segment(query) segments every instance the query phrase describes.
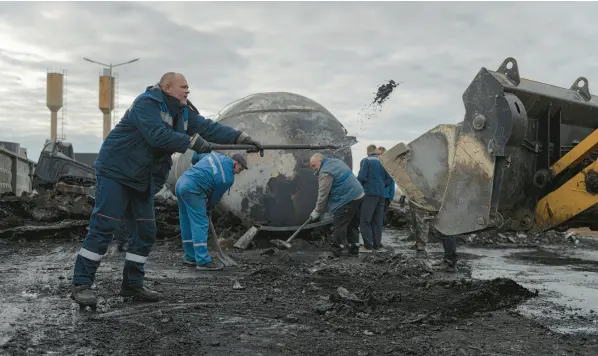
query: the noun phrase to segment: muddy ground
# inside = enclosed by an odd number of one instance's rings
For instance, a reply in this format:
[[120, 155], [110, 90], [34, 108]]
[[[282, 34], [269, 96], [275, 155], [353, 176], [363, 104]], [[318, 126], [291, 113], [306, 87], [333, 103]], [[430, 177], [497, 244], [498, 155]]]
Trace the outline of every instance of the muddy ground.
[[[328, 259], [324, 247], [297, 240], [293, 249], [285, 251], [267, 249], [267, 242], [262, 242], [262, 248], [241, 252], [229, 251], [241, 265], [219, 272], [198, 272], [181, 264], [181, 250], [179, 241], [169, 241], [157, 244], [147, 266], [147, 285], [163, 293], [163, 301], [151, 304], [133, 302], [117, 296], [124, 256], [113, 247], [98, 272], [96, 286], [100, 301], [97, 312], [81, 311], [68, 296], [73, 264], [80, 242], [64, 240], [0, 240], [0, 355], [13, 355], [358, 355], [597, 355], [596, 316], [590, 309], [596, 306], [597, 287], [594, 283], [598, 262], [594, 240], [530, 248], [512, 246], [511, 250], [462, 246], [459, 272], [455, 275], [435, 270], [431, 264], [441, 256], [439, 243], [431, 244], [428, 256], [416, 256], [403, 230], [386, 230], [384, 236], [390, 252], [363, 254], [358, 258]], [[565, 295], [574, 289], [578, 295]]]
[[[550, 233], [537, 235], [484, 233], [459, 237], [459, 273], [451, 274], [436, 270], [432, 265], [442, 257], [441, 246], [433, 236], [427, 255], [415, 255], [405, 219], [397, 218], [399, 229], [386, 229], [383, 237], [389, 251], [362, 255], [358, 258], [329, 259], [321, 237], [326, 235], [302, 234], [291, 250], [283, 251], [269, 248], [268, 237], [260, 234], [255, 247], [247, 251], [228, 251], [241, 265], [218, 272], [198, 272], [181, 264], [182, 252], [178, 235], [176, 203], [157, 202], [158, 242], [146, 266], [148, 286], [163, 293], [163, 301], [152, 304], [137, 303], [117, 296], [124, 256], [113, 244], [98, 273], [95, 287], [100, 298], [97, 312], [83, 311], [69, 298], [73, 264], [77, 251], [86, 232], [92, 201], [89, 197], [64, 194], [23, 197], [0, 197], [0, 355], [306, 355], [547, 355], [598, 355], [596, 306], [598, 302], [598, 287], [595, 282], [598, 269], [598, 239], [584, 237], [583, 233]], [[215, 223], [223, 246], [229, 246], [242, 231], [219, 218]]]

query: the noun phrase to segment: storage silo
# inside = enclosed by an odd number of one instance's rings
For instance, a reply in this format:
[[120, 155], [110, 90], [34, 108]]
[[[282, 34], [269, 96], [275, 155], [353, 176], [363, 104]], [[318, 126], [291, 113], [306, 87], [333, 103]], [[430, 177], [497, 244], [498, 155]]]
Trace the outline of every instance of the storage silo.
[[63, 104], [63, 74], [56, 72], [47, 72], [47, 91], [46, 106], [50, 109], [51, 113], [51, 133], [50, 138], [53, 142], [57, 140], [57, 115], [58, 111], [62, 108]]
[[105, 139], [109, 133], [111, 129], [111, 114], [114, 107], [114, 78], [111, 74], [111, 71], [108, 69], [104, 69], [103, 74], [99, 79], [99, 108], [103, 114], [103, 139]]

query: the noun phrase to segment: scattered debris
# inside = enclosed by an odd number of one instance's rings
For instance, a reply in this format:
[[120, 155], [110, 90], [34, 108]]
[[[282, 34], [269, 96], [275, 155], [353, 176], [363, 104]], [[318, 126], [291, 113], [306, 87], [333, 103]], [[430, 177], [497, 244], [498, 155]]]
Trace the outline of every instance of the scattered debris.
[[388, 98], [393, 91], [399, 84], [398, 84], [393, 80], [389, 80], [389, 82], [380, 86], [372, 103], [373, 104], [378, 105], [382, 105]]
[[[459, 243], [471, 245], [491, 245], [514, 244], [520, 246], [534, 246], [548, 244], [579, 243], [576, 233], [573, 231], [564, 232], [550, 231], [531, 234], [520, 232], [498, 232], [489, 230], [465, 235], [458, 235]], [[440, 238], [439, 234], [435, 233], [435, 238]], [[432, 235], [434, 229], [430, 229]]]
[[338, 287], [337, 290], [338, 296], [343, 299], [350, 301], [362, 303], [363, 301], [343, 287]]
[[233, 289], [236, 290], [240, 290], [245, 289], [245, 287], [241, 285], [238, 281], [235, 280], [234, 284], [233, 285]]
[[259, 233], [259, 229], [254, 226], [253, 226], [246, 232], [240, 237], [234, 245], [234, 247], [240, 249], [244, 250], [247, 249], [250, 244], [253, 240], [255, 236]]

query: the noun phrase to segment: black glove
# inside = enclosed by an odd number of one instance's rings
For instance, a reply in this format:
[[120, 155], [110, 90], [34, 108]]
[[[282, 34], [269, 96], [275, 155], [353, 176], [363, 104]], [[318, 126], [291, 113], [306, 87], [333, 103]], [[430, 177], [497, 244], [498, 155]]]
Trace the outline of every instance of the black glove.
[[263, 146], [257, 141], [253, 139], [248, 135], [245, 133], [243, 131], [237, 140], [238, 145], [239, 144], [245, 144], [252, 145], [256, 147], [256, 149], [249, 149], [248, 148], [247, 153], [253, 153], [260, 152], [260, 156], [263, 157]]
[[211, 143], [207, 141], [197, 134], [195, 134], [191, 137], [191, 141], [189, 147], [189, 148], [200, 154], [203, 153], [208, 153], [212, 151]]

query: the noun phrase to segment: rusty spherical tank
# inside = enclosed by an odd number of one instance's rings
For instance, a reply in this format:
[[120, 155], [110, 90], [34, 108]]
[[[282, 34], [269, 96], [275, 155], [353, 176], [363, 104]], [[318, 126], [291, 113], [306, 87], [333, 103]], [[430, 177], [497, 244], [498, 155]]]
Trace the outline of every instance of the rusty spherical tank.
[[[317, 151], [307, 150], [265, 150], [263, 158], [258, 153], [247, 154], [248, 169], [235, 176], [235, 182], [230, 191], [223, 196], [219, 208], [239, 219], [246, 226], [257, 224], [273, 227], [295, 227], [304, 223], [315, 206], [318, 193], [317, 177], [309, 166], [309, 158]], [[216, 119], [220, 124], [232, 127], [246, 133], [263, 144], [320, 144], [339, 143], [345, 139], [347, 132], [343, 126], [331, 113], [318, 103], [304, 96], [283, 92], [273, 92], [250, 95], [224, 108]], [[174, 164], [167, 185], [173, 192], [176, 180], [189, 166], [193, 152], [188, 151], [183, 155], [173, 155]], [[336, 152], [325, 150], [319, 152], [327, 156], [341, 159], [352, 168], [352, 157], [350, 147]], [[239, 151], [224, 151], [220, 153], [230, 155]]]

